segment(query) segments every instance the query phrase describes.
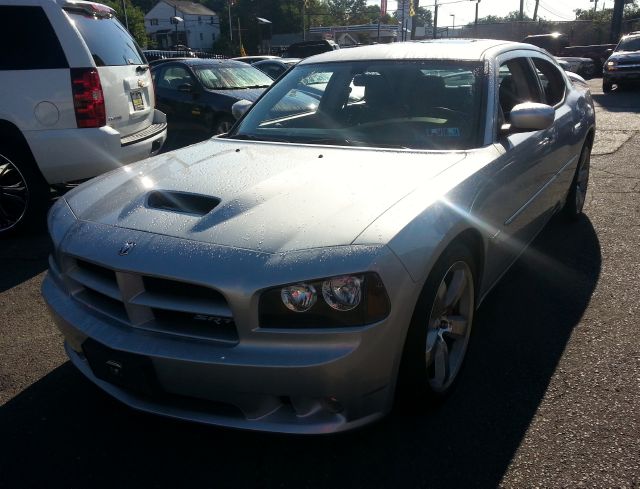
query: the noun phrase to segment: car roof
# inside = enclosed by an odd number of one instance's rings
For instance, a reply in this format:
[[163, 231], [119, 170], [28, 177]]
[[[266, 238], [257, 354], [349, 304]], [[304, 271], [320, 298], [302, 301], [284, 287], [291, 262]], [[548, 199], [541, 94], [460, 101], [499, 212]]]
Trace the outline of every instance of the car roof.
[[545, 52], [533, 45], [508, 41], [477, 39], [461, 39], [441, 40], [434, 40], [380, 44], [331, 51], [307, 58], [300, 62], [301, 65], [320, 62], [331, 62], [354, 61], [372, 59], [444, 59], [483, 60], [489, 55], [494, 56], [502, 52], [517, 49], [534, 50], [540, 52]]

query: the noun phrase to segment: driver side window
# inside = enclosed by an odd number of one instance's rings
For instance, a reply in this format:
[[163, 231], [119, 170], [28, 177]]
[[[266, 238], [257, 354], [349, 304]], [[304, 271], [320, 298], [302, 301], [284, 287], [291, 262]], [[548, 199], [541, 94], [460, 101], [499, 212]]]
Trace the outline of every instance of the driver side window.
[[527, 58], [515, 58], [507, 61], [500, 65], [498, 73], [498, 81], [499, 121], [498, 128], [504, 123], [508, 123], [510, 119], [510, 113], [514, 106], [526, 102], [542, 102], [537, 79]]

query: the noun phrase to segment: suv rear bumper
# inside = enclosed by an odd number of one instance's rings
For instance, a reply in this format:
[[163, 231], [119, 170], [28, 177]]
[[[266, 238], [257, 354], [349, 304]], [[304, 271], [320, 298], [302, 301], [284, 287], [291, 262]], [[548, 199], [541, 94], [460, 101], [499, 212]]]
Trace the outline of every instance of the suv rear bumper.
[[119, 132], [108, 126], [96, 128], [26, 131], [24, 135], [45, 179], [51, 184], [87, 179], [136, 161], [152, 156], [160, 150], [166, 139], [167, 134], [165, 114], [156, 109], [152, 126], [138, 133], [122, 138]]

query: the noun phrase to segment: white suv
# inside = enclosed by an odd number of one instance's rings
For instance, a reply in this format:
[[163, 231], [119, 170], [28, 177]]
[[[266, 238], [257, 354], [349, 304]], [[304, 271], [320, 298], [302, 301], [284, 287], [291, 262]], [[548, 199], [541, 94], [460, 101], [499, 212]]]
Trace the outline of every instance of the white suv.
[[166, 116], [156, 109], [152, 80], [146, 59], [131, 36], [117, 20], [112, 9], [97, 3], [62, 0], [0, 0], [0, 47], [0, 141], [0, 236], [6, 235], [24, 225], [39, 219], [50, 197], [50, 186], [87, 179], [125, 164], [145, 158], [158, 152], [166, 140]]

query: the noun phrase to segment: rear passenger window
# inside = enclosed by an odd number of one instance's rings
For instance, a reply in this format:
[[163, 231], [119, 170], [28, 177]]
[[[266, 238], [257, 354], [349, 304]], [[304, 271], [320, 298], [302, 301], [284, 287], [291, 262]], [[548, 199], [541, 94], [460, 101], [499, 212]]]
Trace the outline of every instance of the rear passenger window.
[[114, 18], [103, 18], [72, 12], [67, 13], [80, 32], [90, 51], [97, 67], [104, 66], [141, 65], [147, 64], [143, 54], [133, 39], [123, 26]]
[[534, 57], [532, 60], [536, 68], [538, 76], [542, 85], [547, 105], [554, 106], [561, 102], [564, 98], [566, 86], [564, 78], [557, 68], [551, 63], [543, 59]]
[[45, 13], [41, 7], [33, 6], [0, 6], [0, 19], [2, 23], [0, 30], [0, 70], [27, 70], [68, 68], [68, 63], [55, 33]]

